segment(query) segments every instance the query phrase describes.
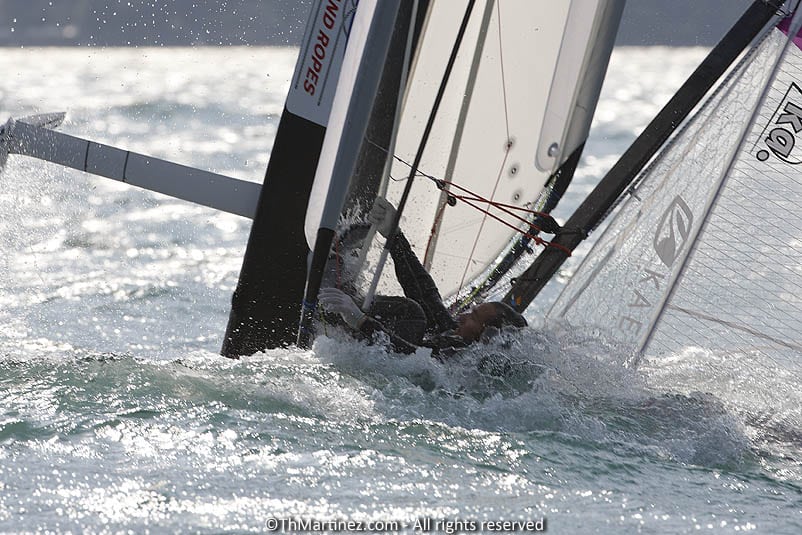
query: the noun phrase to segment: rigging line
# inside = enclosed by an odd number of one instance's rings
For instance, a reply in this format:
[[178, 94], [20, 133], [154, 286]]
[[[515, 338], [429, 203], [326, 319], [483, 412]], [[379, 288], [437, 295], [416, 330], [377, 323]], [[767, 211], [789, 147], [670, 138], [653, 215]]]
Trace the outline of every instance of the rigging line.
[[[475, 200], [492, 204], [498, 207], [503, 207], [528, 213], [535, 215], [543, 216], [550, 215], [546, 212], [538, 211], [534, 211], [524, 207], [493, 201], [479, 195], [453, 181], [442, 179], [418, 169], [414, 176], [426, 178], [432, 181], [439, 187], [442, 185], [447, 185], [465, 192], [473, 196]], [[413, 165], [397, 155], [392, 155], [393, 159], [411, 168]], [[367, 139], [367, 142], [382, 151], [389, 152], [386, 148], [382, 147], [374, 141]], [[394, 182], [401, 182], [407, 180], [409, 176], [401, 178], [390, 177]]]
[[[505, 73], [504, 68], [504, 60], [503, 45], [500, 6], [500, 2], [496, 2], [496, 7], [498, 31], [499, 63], [502, 94], [505, 124], [505, 130], [507, 139], [504, 157], [500, 166], [496, 181], [489, 199], [493, 201], [496, 192], [513, 143], [510, 136], [509, 113], [507, 98]], [[491, 215], [488, 210], [483, 218], [473, 243], [469, 259], [465, 266], [456, 295], [459, 295], [464, 285], [465, 278], [474, 254], [485, 223], [487, 215]], [[493, 218], [499, 220], [494, 215]]]
[[[545, 240], [536, 236], [529, 234], [527, 231], [521, 230], [507, 222], [495, 215], [475, 205], [469, 200], [465, 200], [464, 202], [473, 208], [481, 212], [486, 216], [491, 218], [513, 229], [522, 235], [534, 240], [539, 244], [546, 244]], [[470, 262], [471, 255], [467, 257]], [[482, 220], [486, 219], [486, 217]]]
[[[467, 202], [468, 201], [474, 201], [486, 204], [497, 208], [501, 211], [523, 223], [527, 224], [538, 232], [542, 229], [529, 220], [523, 218], [510, 211], [515, 210], [538, 217], [551, 218], [550, 214], [520, 206], [490, 200], [463, 187], [453, 182], [437, 178], [419, 171], [415, 176], [420, 176], [431, 180], [440, 188], [445, 184], [466, 192], [469, 195], [464, 195], [451, 193], [450, 196], [465, 203], [483, 213], [489, 213]], [[446, 203], [438, 209], [438, 213], [435, 220], [441, 217], [446, 205]], [[399, 182], [409, 179], [408, 177], [402, 178], [395, 178], [390, 175], [389, 178], [394, 181]]]
[[[470, 195], [470, 200], [478, 201], [489, 204], [500, 209], [505, 208], [512, 210], [517, 210], [526, 213], [539, 216], [550, 216], [547, 212], [538, 211], [527, 208], [523, 206], [518, 206], [491, 200], [483, 197], [459, 185], [442, 181], [451, 185], [458, 189], [464, 191]], [[468, 197], [464, 195], [451, 194], [460, 199]]]
[[[480, 225], [475, 237], [469, 257], [469, 259], [465, 266], [456, 295], [459, 295], [463, 287], [466, 276], [480, 237], [487, 218], [490, 214], [489, 211], [485, 211]], [[495, 195], [501, 177], [511, 148], [511, 143], [508, 141], [505, 152], [504, 157], [500, 166], [496, 181], [490, 197], [491, 201]]]
[[[548, 213], [519, 206], [491, 200], [473, 192], [453, 182], [439, 179], [421, 172], [417, 172], [416, 176], [420, 176], [432, 180], [438, 187], [442, 189], [442, 185], [449, 185], [455, 188], [466, 192], [469, 195], [450, 193], [450, 196], [465, 203], [483, 213], [487, 214], [488, 212], [469, 203], [466, 201], [474, 201], [486, 204], [496, 208], [523, 223], [527, 224], [538, 232], [542, 230], [539, 226], [533, 224], [533, 222], [523, 218], [510, 210], [515, 210], [538, 217], [548, 218], [552, 217]], [[441, 218], [447, 203], [439, 207], [435, 220], [435, 224], [438, 219]], [[407, 178], [396, 178], [389, 176], [394, 181], [402, 181]]]
[[[443, 189], [444, 184], [450, 186], [467, 193], [470, 197], [453, 193], [450, 195], [487, 215], [487, 212], [465, 201], [470, 200], [476, 201], [487, 204], [494, 207], [518, 220], [531, 226], [538, 231], [542, 230], [531, 222], [509, 211], [513, 210], [541, 217], [551, 217], [548, 213], [488, 199], [452, 181], [438, 178], [433, 175], [418, 170], [414, 176], [426, 178], [435, 183], [439, 189]], [[441, 218], [446, 205], [445, 204], [438, 209], [435, 219], [435, 225], [439, 218]], [[397, 155], [393, 155], [392, 157], [406, 166], [411, 167], [409, 163]], [[367, 142], [380, 150], [387, 152], [387, 150], [368, 138]], [[410, 177], [396, 178], [389, 174], [389, 178], [395, 182], [402, 182]], [[502, 163], [501, 170], [503, 171], [504, 163]]]
[[488, 216], [518, 232], [519, 234], [532, 240], [537, 244], [549, 247], [555, 247], [561, 250], [567, 254], [567, 256], [571, 256], [572, 251], [560, 244], [544, 240], [538, 236], [533, 235], [526, 231], [520, 229], [503, 220], [495, 215], [479, 207], [474, 205], [469, 201], [463, 201], [470, 206], [482, 212]]
[[[542, 215], [531, 217], [530, 230], [536, 233], [543, 229], [535, 229], [533, 223], [539, 221], [547, 222], [550, 228], [549, 233], [559, 232], [559, 226], [549, 212], [556, 206], [569, 184], [573, 175], [585, 144], [584, 141], [576, 148], [551, 176], [546, 185], [534, 202], [527, 202], [524, 206], [533, 206]], [[486, 296], [519, 263], [526, 252], [533, 253], [532, 249], [529, 245], [532, 240], [526, 236], [520, 236], [517, 240], [509, 245], [503, 257], [495, 263], [495, 267], [487, 273], [484, 279], [461, 301], [455, 301], [450, 308], [459, 312], [464, 310], [469, 303], [482, 296]], [[510, 277], [510, 282], [515, 280]]]
[[[460, 108], [450, 146], [447, 162], [444, 171], [445, 178], [452, 178], [458, 159], [467, 122], [468, 114], [473, 99], [485, 45], [494, 10], [494, 6], [497, 0], [487, 0], [480, 22], [464, 88], [461, 101]], [[430, 269], [439, 237], [439, 231], [444, 213], [444, 207], [451, 202], [447, 188], [440, 188], [441, 190], [437, 203], [438, 207], [437, 216], [434, 220], [426, 248], [427, 252], [423, 259], [424, 268], [428, 271]]]
[[502, 94], [504, 104], [505, 126], [508, 143], [510, 140], [509, 117], [506, 90], [506, 85], [504, 67], [504, 57], [502, 43], [502, 32], [501, 25], [500, 2], [496, 2], [497, 19], [498, 29], [499, 53], [499, 61], [501, 78]]
[[[535, 229], [536, 232], [540, 232], [541, 228], [530, 221], [506, 209], [501, 205], [484, 200], [460, 195], [453, 195], [454, 198], [460, 200], [484, 214], [493, 216], [489, 211], [488, 211], [472, 204], [469, 201], [488, 203], [490, 206], [495, 207], [500, 211], [512, 217], [522, 223], [526, 224], [530, 227]], [[531, 212], [528, 209], [527, 212]], [[502, 220], [496, 218], [500, 221]]]
[[365, 300], [365, 307], [369, 305], [375, 292], [392, 243], [399, 227], [400, 220], [412, 187], [416, 173], [423, 157], [423, 153], [434, 125], [435, 119], [445, 92], [446, 87], [455, 63], [460, 46], [466, 32], [471, 13], [476, 0], [469, 0], [465, 13], [462, 20], [447, 64], [423, 133], [416, 154], [409, 176], [394, 216], [389, 237], [386, 242], [377, 265], [371, 285]]

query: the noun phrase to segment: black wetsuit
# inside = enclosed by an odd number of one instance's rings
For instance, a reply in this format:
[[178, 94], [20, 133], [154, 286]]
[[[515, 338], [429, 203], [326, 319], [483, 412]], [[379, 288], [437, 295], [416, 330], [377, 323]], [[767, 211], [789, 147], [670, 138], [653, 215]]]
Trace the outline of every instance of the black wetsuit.
[[379, 331], [386, 334], [393, 349], [403, 353], [413, 353], [419, 346], [431, 348], [434, 356], [444, 357], [448, 356], [458, 349], [468, 345], [462, 338], [454, 333], [457, 323], [443, 303], [441, 296], [432, 277], [425, 269], [413, 251], [406, 237], [399, 231], [391, 241], [390, 251], [394, 264], [397, 278], [407, 298], [378, 296], [367, 317], [359, 328], [360, 333], [371, 340]]

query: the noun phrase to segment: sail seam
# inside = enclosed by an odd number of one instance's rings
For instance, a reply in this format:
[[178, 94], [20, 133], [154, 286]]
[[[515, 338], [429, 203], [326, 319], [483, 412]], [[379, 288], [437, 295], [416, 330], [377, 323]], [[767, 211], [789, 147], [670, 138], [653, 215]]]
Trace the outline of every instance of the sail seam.
[[499, 62], [501, 78], [502, 98], [503, 96], [505, 119], [505, 126], [508, 143], [510, 142], [509, 115], [506, 90], [506, 83], [504, 67], [504, 56], [502, 42], [502, 29], [501, 25], [500, 2], [496, 2], [497, 19], [498, 29], [499, 53]]
[[792, 343], [769, 335], [764, 332], [749, 327], [745, 325], [715, 317], [711, 315], [698, 311], [692, 310], [672, 304], [667, 304], [666, 308], [683, 313], [692, 317], [708, 321], [738, 330], [797, 351], [802, 351], [802, 345]]

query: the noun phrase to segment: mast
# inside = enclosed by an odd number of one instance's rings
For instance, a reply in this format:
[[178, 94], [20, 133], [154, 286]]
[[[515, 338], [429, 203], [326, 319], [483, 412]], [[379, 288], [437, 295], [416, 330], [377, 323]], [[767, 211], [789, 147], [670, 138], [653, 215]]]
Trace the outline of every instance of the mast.
[[756, 0], [748, 9], [634, 142], [574, 213], [555, 237], [552, 243], [559, 246], [546, 247], [533, 263], [515, 282], [503, 300], [519, 311], [524, 311], [562, 264], [568, 256], [567, 252], [575, 249], [607, 214], [618, 198], [662, 145], [734, 61], [774, 16], [782, 2], [778, 0]]

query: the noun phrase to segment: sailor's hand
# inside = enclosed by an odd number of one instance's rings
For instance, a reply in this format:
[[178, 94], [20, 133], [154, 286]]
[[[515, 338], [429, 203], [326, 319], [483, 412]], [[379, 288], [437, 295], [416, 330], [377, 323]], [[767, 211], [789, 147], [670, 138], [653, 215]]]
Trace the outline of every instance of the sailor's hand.
[[326, 311], [340, 314], [345, 322], [352, 328], [357, 329], [361, 326], [366, 316], [353, 300], [352, 298], [337, 288], [323, 288], [319, 290], [318, 298], [320, 303]]
[[396, 211], [392, 204], [382, 197], [376, 197], [374, 204], [368, 216], [368, 221], [377, 227], [377, 231], [386, 239], [392, 231], [392, 225], [396, 215]]

